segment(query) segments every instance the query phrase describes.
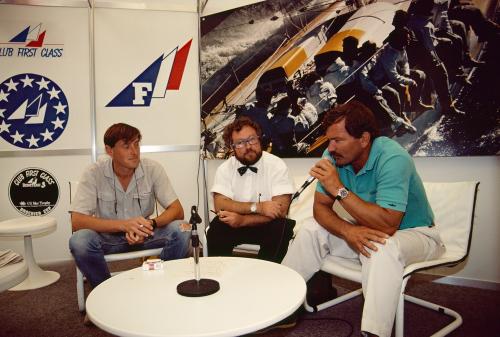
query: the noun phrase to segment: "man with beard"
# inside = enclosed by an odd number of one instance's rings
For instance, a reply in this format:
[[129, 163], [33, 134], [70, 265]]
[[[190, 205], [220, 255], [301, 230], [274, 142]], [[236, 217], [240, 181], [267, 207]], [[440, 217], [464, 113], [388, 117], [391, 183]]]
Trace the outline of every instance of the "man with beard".
[[[105, 151], [108, 155], [88, 167], [81, 177], [76, 195], [70, 210], [73, 233], [69, 242], [70, 250], [78, 267], [89, 281], [93, 288], [111, 276], [103, 255], [156, 248], [163, 248], [160, 256], [163, 261], [187, 257], [190, 225], [181, 221], [184, 216], [183, 209], [164, 169], [158, 162], [140, 157], [140, 146], [141, 134], [137, 128], [123, 123], [117, 123], [108, 128], [104, 136]], [[153, 214], [156, 201], [165, 209], [160, 215], [154, 218], [148, 218]]]
[[212, 190], [217, 217], [212, 220], [207, 235], [209, 256], [231, 256], [233, 248], [237, 245], [244, 243], [260, 245], [258, 258], [276, 262], [281, 262], [293, 232], [294, 221], [286, 218], [290, 201], [294, 188], [285, 163], [278, 157], [267, 152], [262, 151], [260, 138], [262, 133], [259, 125], [246, 117], [240, 117], [225, 128], [223, 136], [226, 146], [234, 150], [234, 155], [225, 162], [217, 169]]
[[[318, 180], [314, 202], [313, 213], [314, 217], [302, 224], [282, 263], [300, 273], [308, 281], [320, 268], [327, 254], [360, 260], [362, 267], [362, 286], [365, 299], [361, 327], [364, 336], [390, 336], [400, 295], [404, 265], [434, 258], [442, 254], [444, 248], [433, 220], [434, 215], [428, 202], [422, 182], [416, 171], [412, 158], [398, 143], [386, 137], [378, 136], [378, 129], [372, 112], [358, 101], [353, 101], [331, 109], [325, 117], [324, 124], [329, 144], [322, 158], [310, 169], [310, 175]], [[352, 222], [341, 218], [332, 208], [336, 200], [351, 217]]]

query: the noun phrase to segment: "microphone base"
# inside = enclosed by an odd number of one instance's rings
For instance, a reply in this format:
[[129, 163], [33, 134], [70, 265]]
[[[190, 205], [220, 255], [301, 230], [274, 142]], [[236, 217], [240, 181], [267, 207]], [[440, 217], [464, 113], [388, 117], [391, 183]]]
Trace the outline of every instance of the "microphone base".
[[198, 297], [207, 296], [216, 293], [220, 288], [219, 282], [211, 279], [201, 279], [197, 282], [195, 279], [191, 279], [178, 284], [177, 291], [180, 295], [188, 297]]

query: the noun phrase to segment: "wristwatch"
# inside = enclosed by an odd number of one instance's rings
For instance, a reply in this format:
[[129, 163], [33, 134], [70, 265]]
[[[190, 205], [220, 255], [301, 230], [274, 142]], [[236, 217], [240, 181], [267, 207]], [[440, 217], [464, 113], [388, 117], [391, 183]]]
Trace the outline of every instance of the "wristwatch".
[[250, 207], [250, 211], [253, 215], [254, 214], [257, 212], [257, 203], [252, 203]]
[[340, 201], [341, 200], [345, 199], [348, 195], [349, 194], [349, 190], [347, 188], [343, 187], [338, 189], [337, 194], [335, 197], [335, 199]]
[[157, 223], [155, 219], [149, 219], [151, 222], [151, 224], [154, 230], [157, 226]]

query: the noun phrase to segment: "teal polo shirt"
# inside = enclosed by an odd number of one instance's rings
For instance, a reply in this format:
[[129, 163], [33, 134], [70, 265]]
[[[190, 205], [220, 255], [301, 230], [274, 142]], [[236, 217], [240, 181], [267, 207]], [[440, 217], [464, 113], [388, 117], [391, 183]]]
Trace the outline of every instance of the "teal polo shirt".
[[[403, 229], [430, 225], [433, 223], [434, 215], [428, 201], [423, 184], [416, 170], [413, 160], [406, 150], [393, 140], [386, 137], [378, 137], [373, 141], [368, 160], [364, 167], [356, 174], [351, 164], [337, 168], [341, 183], [360, 198], [367, 202], [374, 203], [384, 208], [397, 210], [405, 213], [401, 222], [399, 229]], [[322, 158], [328, 158], [335, 166], [335, 161], [326, 149]], [[321, 193], [326, 194], [325, 188], [318, 181], [316, 190]]]

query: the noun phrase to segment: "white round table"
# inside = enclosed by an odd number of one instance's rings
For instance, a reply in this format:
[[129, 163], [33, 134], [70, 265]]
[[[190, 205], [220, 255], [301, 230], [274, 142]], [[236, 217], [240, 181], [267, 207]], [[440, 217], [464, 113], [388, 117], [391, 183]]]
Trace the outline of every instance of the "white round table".
[[287, 317], [303, 304], [306, 292], [306, 286], [302, 277], [290, 268], [274, 263], [257, 259], [230, 257], [206, 257], [200, 259], [201, 278], [213, 279], [219, 282], [220, 290], [214, 294], [202, 297], [185, 297], [178, 294], [176, 290], [177, 285], [183, 281], [194, 278], [194, 263], [193, 258], [164, 262], [163, 270], [143, 271], [140, 267], [114, 276], [97, 286], [88, 296], [86, 304], [87, 315], [94, 324], [106, 331], [121, 336], [187, 336], [191, 337], [212, 336], [234, 336], [250, 333], [269, 326]]
[[8, 289], [18, 284], [28, 277], [28, 266], [24, 260], [21, 262], [0, 267], [0, 292]]
[[48, 217], [35, 216], [37, 217], [24, 217], [7, 220], [0, 222], [0, 236], [5, 237], [13, 237], [24, 236], [24, 246], [25, 250], [24, 255], [24, 259], [28, 268], [29, 275], [25, 280], [16, 286], [9, 289], [15, 291], [35, 289], [49, 285], [57, 281], [60, 277], [59, 273], [51, 271], [44, 271], [38, 266], [34, 258], [32, 242], [32, 235], [45, 233], [56, 229], [57, 225], [56, 218]]

